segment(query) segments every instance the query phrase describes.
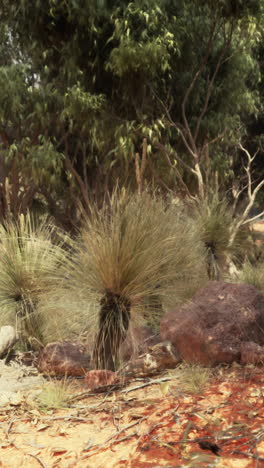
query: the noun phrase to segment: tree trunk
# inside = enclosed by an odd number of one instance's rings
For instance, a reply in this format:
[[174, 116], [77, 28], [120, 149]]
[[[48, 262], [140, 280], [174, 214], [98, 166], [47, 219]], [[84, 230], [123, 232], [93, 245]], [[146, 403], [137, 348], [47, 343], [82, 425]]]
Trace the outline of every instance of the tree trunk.
[[105, 369], [114, 371], [116, 368], [119, 349], [126, 336], [129, 325], [130, 317], [130, 311], [131, 305], [130, 300], [117, 294], [107, 291], [101, 301], [101, 307], [99, 315], [99, 331], [95, 343], [93, 355], [93, 359], [95, 363], [95, 367], [98, 369]]

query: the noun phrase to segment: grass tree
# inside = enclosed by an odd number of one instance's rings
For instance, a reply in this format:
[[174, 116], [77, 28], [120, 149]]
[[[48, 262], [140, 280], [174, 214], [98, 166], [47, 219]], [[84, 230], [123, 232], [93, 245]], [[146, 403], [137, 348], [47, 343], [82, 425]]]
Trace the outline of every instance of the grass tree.
[[234, 222], [231, 211], [226, 200], [220, 198], [215, 194], [202, 200], [195, 201], [193, 212], [193, 218], [200, 238], [205, 246], [207, 254], [207, 271], [210, 280], [218, 280], [221, 278], [224, 268], [230, 260], [238, 260], [242, 253], [246, 245], [249, 247], [248, 233], [246, 229], [241, 228], [237, 231], [235, 239], [232, 237]]
[[145, 307], [148, 302], [154, 303], [154, 299], [161, 301], [168, 298], [177, 300], [187, 289], [197, 287], [204, 277], [204, 249], [197, 239], [190, 223], [178, 213], [176, 207], [166, 206], [162, 200], [145, 193], [141, 195], [129, 195], [124, 191], [113, 195], [109, 202], [105, 202], [100, 210], [95, 204], [84, 224], [71, 271], [71, 285], [76, 292], [85, 294], [88, 302], [99, 304], [87, 318], [89, 331], [95, 336], [93, 351], [96, 368], [116, 369], [119, 349], [132, 324], [142, 324], [158, 311], [156, 307]]
[[0, 226], [0, 306], [1, 310], [0, 321], [1, 325], [10, 324], [16, 326], [20, 339], [26, 347], [30, 347], [42, 344], [44, 339], [43, 333], [45, 334], [43, 325], [47, 319], [44, 314], [38, 313], [38, 305], [40, 298], [51, 290], [59, 279], [59, 269], [65, 258], [65, 252], [62, 247], [63, 241], [53, 243], [56, 233], [54, 228], [45, 222], [36, 227], [32, 221], [29, 215], [25, 216], [21, 215], [17, 221], [11, 220]]

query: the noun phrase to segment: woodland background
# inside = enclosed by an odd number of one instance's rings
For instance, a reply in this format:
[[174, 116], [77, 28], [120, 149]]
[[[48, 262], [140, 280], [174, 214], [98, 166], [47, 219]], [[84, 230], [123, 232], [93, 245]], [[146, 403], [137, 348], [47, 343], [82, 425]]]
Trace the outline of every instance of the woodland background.
[[79, 223], [82, 209], [88, 210], [91, 198], [100, 200], [118, 184], [141, 192], [145, 184], [164, 194], [182, 199], [205, 198], [212, 192], [225, 196], [234, 214], [242, 216], [242, 223], [260, 213], [263, 207], [264, 166], [263, 162], [264, 26], [264, 0], [137, 0], [133, 1], [87, 0], [0, 0], [0, 218], [4, 219], [11, 214], [15, 217], [30, 210], [38, 216], [47, 213], [64, 229], [73, 231]]

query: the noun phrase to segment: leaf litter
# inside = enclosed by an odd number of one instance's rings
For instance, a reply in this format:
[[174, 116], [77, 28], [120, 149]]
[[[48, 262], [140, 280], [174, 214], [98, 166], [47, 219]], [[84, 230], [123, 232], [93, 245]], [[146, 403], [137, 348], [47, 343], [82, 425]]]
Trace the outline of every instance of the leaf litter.
[[[86, 391], [81, 379], [71, 379], [71, 396], [68, 401], [68, 407], [48, 409], [35, 405], [30, 392], [22, 395], [18, 404], [0, 407], [0, 466], [7, 468], [41, 467], [54, 468], [105, 468], [148, 468], [175, 467], [258, 468], [264, 467], [264, 377], [262, 368], [233, 366], [235, 367], [216, 369], [204, 388], [192, 393], [182, 383], [176, 370], [154, 377], [142, 379], [135, 379], [123, 386], [102, 388], [100, 393]], [[36, 388], [37, 396], [40, 390]]]

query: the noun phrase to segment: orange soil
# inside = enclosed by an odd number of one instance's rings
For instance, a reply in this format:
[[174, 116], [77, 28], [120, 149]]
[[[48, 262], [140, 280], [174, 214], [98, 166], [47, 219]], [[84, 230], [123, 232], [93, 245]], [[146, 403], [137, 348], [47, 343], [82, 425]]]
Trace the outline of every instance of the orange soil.
[[[89, 468], [132, 468], [189, 467], [264, 468], [264, 384], [263, 369], [235, 367], [231, 369], [220, 370], [202, 394], [196, 395], [187, 394], [180, 390], [177, 379], [172, 373], [168, 392], [165, 396], [161, 383], [130, 391], [132, 387], [144, 385], [144, 381], [134, 381], [129, 386], [110, 394], [92, 395], [77, 401], [69, 409], [42, 413], [34, 407], [30, 407], [26, 400], [19, 406], [13, 406], [0, 410], [0, 434], [1, 438], [0, 459], [0, 466], [6, 468]], [[209, 450], [202, 450], [198, 444], [204, 440], [217, 444], [221, 449], [218, 457]], [[76, 381], [76, 392], [85, 391], [79, 388], [80, 381]]]

